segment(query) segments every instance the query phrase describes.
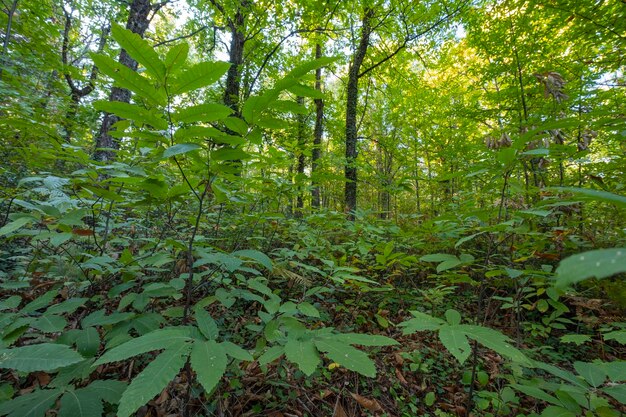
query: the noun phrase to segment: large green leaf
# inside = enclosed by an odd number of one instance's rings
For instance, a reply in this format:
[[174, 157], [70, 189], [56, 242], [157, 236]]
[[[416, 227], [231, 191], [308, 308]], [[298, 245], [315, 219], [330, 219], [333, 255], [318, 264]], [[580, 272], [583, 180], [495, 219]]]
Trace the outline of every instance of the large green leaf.
[[312, 340], [307, 340], [289, 339], [285, 346], [285, 354], [288, 360], [297, 364], [299, 368], [305, 375], [310, 376], [317, 368], [321, 362], [318, 352]]
[[556, 270], [556, 278], [557, 286], [561, 287], [565, 287], [593, 277], [600, 279], [612, 276], [619, 273], [626, 272], [626, 248], [614, 248], [610, 249], [602, 249], [585, 252], [568, 257], [561, 262]]
[[54, 314], [47, 314], [47, 313], [42, 316], [33, 322], [32, 327], [46, 333], [52, 333], [59, 332], [63, 330], [67, 324], [67, 321], [62, 317], [58, 315]]
[[395, 340], [381, 335], [375, 335], [352, 333], [343, 333], [339, 334], [330, 335], [327, 337], [332, 337], [340, 341], [348, 344], [366, 346], [387, 346], [396, 345], [400, 344]]
[[249, 259], [265, 267], [271, 272], [273, 268], [272, 262], [270, 258], [262, 252], [254, 250], [240, 250], [232, 253], [232, 255], [240, 258]]
[[0, 368], [7, 368], [25, 372], [40, 371], [50, 371], [82, 361], [84, 358], [79, 354], [65, 345], [48, 343], [39, 344], [9, 349], [0, 350]]
[[190, 327], [181, 327], [183, 326], [156, 330], [143, 336], [131, 340], [108, 351], [93, 364], [96, 366], [111, 362], [120, 361], [144, 353], [156, 350], [168, 349], [181, 343], [191, 341], [192, 337], [192, 331]]
[[374, 362], [363, 352], [347, 344], [340, 341], [324, 338], [315, 340], [315, 345], [319, 351], [325, 352], [328, 357], [335, 362], [346, 368], [354, 371], [368, 377], [374, 377], [376, 374], [376, 368]]
[[135, 93], [142, 98], [149, 100], [154, 104], [163, 105], [167, 102], [167, 98], [163, 92], [154, 88], [148, 80], [124, 65], [106, 56], [97, 54], [91, 54], [92, 59], [102, 73], [112, 78], [118, 86], [129, 90]]
[[26, 225], [36, 221], [36, 218], [31, 216], [25, 216], [17, 219], [3, 226], [0, 230], [0, 236], [4, 236], [9, 234], [17, 230]]
[[185, 363], [192, 344], [184, 341], [177, 341], [154, 360], [135, 378], [124, 392], [120, 400], [117, 415], [119, 417], [128, 417], [162, 391], [176, 376]]
[[168, 51], [166, 55], [165, 61], [165, 65], [168, 71], [173, 72], [179, 69], [180, 66], [183, 65], [187, 58], [189, 50], [189, 45], [185, 42], [181, 43], [171, 47]]
[[122, 395], [125, 390], [127, 386], [126, 382], [114, 380], [96, 380], [91, 383], [83, 389], [89, 390], [96, 394], [102, 400], [107, 402], [111, 404], [118, 404]]
[[114, 23], [111, 29], [112, 36], [127, 52], [132, 58], [145, 67], [147, 72], [154, 76], [159, 82], [164, 83], [165, 80], [166, 68], [153, 47], [139, 35]]
[[170, 94], [177, 95], [193, 90], [213, 84], [223, 75], [227, 72], [231, 64], [226, 62], [201, 62], [181, 73], [176, 77], [170, 90]]
[[214, 340], [218, 337], [219, 333], [219, 329], [215, 321], [207, 311], [202, 308], [194, 308], [195, 318], [200, 331], [206, 338], [210, 340]]
[[104, 410], [103, 405], [98, 395], [92, 391], [85, 389], [80, 389], [76, 390], [70, 389], [61, 397], [61, 407], [57, 417], [101, 417]]
[[626, 208], [626, 196], [616, 194], [605, 191], [592, 189], [572, 187], [549, 187], [547, 190], [570, 193], [574, 194], [574, 198], [583, 201], [596, 201], [609, 203], [618, 206], [616, 207]]
[[173, 121], [182, 123], [205, 122], [211, 122], [226, 118], [228, 116], [234, 112], [230, 108], [220, 104], [214, 103], [206, 103], [198, 105], [186, 107], [179, 110], [172, 115]]
[[462, 364], [465, 362], [471, 353], [471, 347], [468, 341], [465, 333], [461, 330], [459, 325], [451, 325], [442, 327], [439, 331], [439, 339], [447, 350]]
[[63, 390], [59, 388], [60, 389], [38, 390], [28, 394], [20, 396], [12, 400], [0, 404], [0, 415], [8, 415], [8, 417], [43, 417], [47, 411], [52, 408], [57, 398], [62, 394]]
[[436, 318], [424, 313], [417, 311], [411, 311], [411, 314], [415, 317], [399, 324], [399, 326], [403, 328], [403, 334], [410, 334], [419, 331], [437, 330], [446, 323], [443, 320]]
[[202, 148], [202, 146], [197, 144], [191, 143], [180, 143], [182, 144], [177, 144], [170, 147], [166, 149], [163, 153], [163, 158], [167, 158], [191, 152]]
[[114, 114], [120, 117], [134, 121], [143, 124], [152, 126], [158, 129], [164, 130], [168, 128], [168, 122], [153, 110], [149, 110], [137, 104], [132, 104], [114, 101], [99, 100], [99, 101], [94, 102], [94, 107], [99, 110]]
[[603, 384], [607, 377], [607, 373], [602, 364], [598, 364], [576, 361], [578, 362], [574, 362], [574, 368], [578, 373], [581, 376], [593, 387], [598, 387]]
[[461, 330], [470, 338], [501, 355], [507, 357], [512, 360], [523, 364], [530, 365], [529, 359], [519, 350], [512, 346], [510, 339], [505, 335], [498, 331], [487, 327], [472, 325], [460, 325]]
[[191, 352], [191, 366], [196, 372], [198, 380], [203, 386], [207, 393], [211, 392], [219, 382], [226, 370], [227, 362], [226, 353], [223, 346], [212, 340], [203, 342], [196, 341]]

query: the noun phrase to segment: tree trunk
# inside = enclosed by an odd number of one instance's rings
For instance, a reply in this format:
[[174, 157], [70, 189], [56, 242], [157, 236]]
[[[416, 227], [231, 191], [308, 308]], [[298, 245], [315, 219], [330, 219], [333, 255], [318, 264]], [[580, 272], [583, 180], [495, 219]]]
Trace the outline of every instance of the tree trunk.
[[373, 16], [373, 8], [366, 8], [363, 15], [362, 23], [360, 41], [350, 66], [347, 88], [346, 115], [345, 140], [346, 147], [345, 154], [346, 159], [344, 172], [345, 178], [344, 204], [348, 219], [354, 222], [357, 205], [357, 169], [356, 165], [357, 153], [357, 116], [358, 94], [358, 82], [360, 69], [366, 55], [369, 44], [371, 31], [371, 20]]
[[6, 60], [6, 56], [8, 55], [8, 49], [9, 41], [11, 37], [12, 26], [13, 20], [18, 3], [18, 0], [14, 0], [8, 12], [8, 19], [6, 28], [5, 33], [3, 45], [2, 54], [0, 58], [0, 80], [2, 79], [3, 71]]
[[[314, 100], [316, 114], [314, 132], [314, 138], [312, 152], [311, 176], [312, 180], [312, 200], [311, 205], [313, 209], [319, 209], [320, 205], [320, 190], [318, 181], [316, 177], [318, 170], [318, 161], [321, 155], [321, 144], [323, 133], [324, 104], [323, 99], [319, 98]], [[321, 82], [322, 68], [317, 68], [315, 75], [315, 89], [321, 92]], [[322, 58], [321, 43], [316, 44], [315, 57], [317, 59]]]
[[[96, 150], [94, 154], [94, 160], [104, 162], [114, 159], [115, 155], [115, 150], [119, 149], [119, 143], [117, 139], [113, 138], [110, 134], [111, 129], [114, 124], [122, 119], [117, 116], [109, 113], [105, 113], [103, 119], [96, 141]], [[149, 26], [148, 14], [152, 8], [151, 0], [133, 0], [131, 6], [126, 28], [142, 37]], [[131, 93], [129, 90], [113, 86], [108, 100], [130, 103]], [[137, 71], [138, 63], [130, 57], [123, 48], [119, 56], [119, 62], [134, 71]]]
[[249, 0], [242, 0], [237, 10], [233, 19], [229, 19], [228, 23], [231, 34], [231, 39], [229, 51], [229, 62], [231, 66], [228, 70], [224, 95], [224, 104], [231, 108], [238, 118], [240, 115], [239, 103], [241, 82], [241, 65], [243, 64], [244, 48], [246, 40], [244, 31], [244, 27], [246, 15], [245, 9], [249, 6]]

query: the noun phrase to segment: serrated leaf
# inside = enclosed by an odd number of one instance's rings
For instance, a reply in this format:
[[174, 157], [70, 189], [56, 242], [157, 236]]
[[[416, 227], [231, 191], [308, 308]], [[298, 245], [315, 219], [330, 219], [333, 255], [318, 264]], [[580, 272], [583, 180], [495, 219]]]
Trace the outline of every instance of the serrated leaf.
[[152, 351], [171, 348], [185, 342], [191, 341], [192, 337], [192, 331], [190, 327], [184, 327], [180, 327], [166, 328], [157, 330], [140, 337], [131, 340], [108, 351], [93, 364], [96, 366], [111, 362], [120, 361], [144, 353]]
[[111, 33], [113, 37], [121, 47], [125, 49], [128, 54], [136, 61], [145, 67], [147, 72], [154, 76], [159, 82], [164, 83], [165, 79], [166, 68], [164, 64], [160, 59], [153, 47], [139, 35], [114, 23], [111, 29]]
[[233, 358], [244, 361], [253, 361], [254, 359], [252, 355], [248, 351], [233, 343], [228, 341], [221, 343], [227, 355]]
[[259, 365], [262, 366], [272, 362], [278, 358], [285, 353], [283, 346], [278, 346], [278, 345], [269, 348], [265, 353], [258, 358]]
[[318, 350], [326, 353], [327, 356], [333, 361], [346, 368], [368, 377], [375, 377], [376, 373], [376, 368], [374, 362], [363, 352], [349, 345], [342, 342], [328, 339], [316, 339], [314, 343]]
[[320, 314], [316, 307], [315, 307], [311, 304], [307, 302], [302, 302], [298, 304], [298, 310], [303, 314], [309, 317], [320, 318]]
[[50, 371], [82, 361], [84, 358], [79, 354], [65, 345], [48, 343], [39, 344], [9, 349], [0, 350], [0, 368], [7, 368], [25, 372], [42, 371]]
[[204, 342], [196, 341], [191, 352], [191, 365], [197, 374], [197, 378], [207, 393], [209, 393], [215, 388], [226, 371], [227, 361], [226, 353], [223, 346], [212, 340]]
[[202, 149], [202, 146], [192, 143], [180, 143], [182, 144], [177, 144], [170, 147], [166, 149], [163, 153], [163, 158], [167, 158], [187, 153], [200, 149]]
[[127, 386], [126, 382], [114, 380], [97, 380], [90, 383], [84, 390], [89, 390], [98, 395], [99, 398], [111, 404], [118, 404], [122, 395], [125, 390]]
[[210, 122], [220, 120], [225, 118], [232, 114], [233, 110], [226, 106], [215, 103], [206, 103], [198, 105], [192, 106], [180, 109], [172, 115], [173, 121], [182, 123], [205, 122]]
[[50, 389], [46, 390], [38, 390], [28, 394], [20, 396], [12, 400], [0, 404], [0, 415], [8, 414], [8, 417], [43, 417], [47, 411], [52, 408], [57, 398], [62, 394], [63, 390], [61, 389]]
[[136, 377], [132, 381], [121, 397], [117, 413], [117, 417], [128, 417], [162, 391], [178, 374], [180, 370], [184, 365], [191, 348], [191, 343], [177, 340], [175, 344], [171, 345], [155, 359], [149, 363], [147, 367]]
[[287, 359], [298, 365], [299, 368], [305, 375], [310, 376], [317, 368], [321, 362], [320, 358], [314, 343], [310, 340], [305, 340], [289, 339], [285, 346], [285, 354]]
[[137, 104], [132, 104], [114, 101], [99, 100], [99, 101], [94, 102], [94, 107], [98, 110], [114, 114], [122, 118], [131, 120], [140, 124], [149, 125], [157, 129], [164, 130], [168, 128], [168, 122], [153, 110], [149, 110]]
[[614, 340], [619, 343], [622, 344], [626, 344], [626, 330], [619, 330], [610, 332], [604, 334], [603, 337], [605, 341], [610, 340]]
[[173, 86], [170, 92], [173, 95], [177, 95], [213, 84], [217, 81], [227, 72], [231, 65], [230, 63], [224, 62], [201, 62], [181, 73], [174, 79]]
[[187, 58], [189, 50], [189, 46], [186, 42], [182, 42], [178, 44], [171, 47], [168, 51], [164, 63], [168, 71], [172, 72], [176, 71], [179, 67], [183, 65]]
[[245, 135], [249, 128], [248, 124], [240, 118], [236, 117], [228, 117], [222, 120], [222, 121], [226, 127], [232, 131], [237, 133], [241, 135]]
[[419, 260], [425, 262], [440, 262], [451, 261], [455, 260], [458, 261], [458, 258], [454, 255], [439, 253], [435, 254], [431, 254], [420, 257]]
[[202, 308], [195, 308], [195, 317], [198, 327], [200, 331], [206, 338], [210, 340], [214, 340], [218, 337], [219, 333], [219, 329], [215, 321], [208, 312]]
[[561, 342], [566, 343], [573, 343], [579, 346], [591, 340], [591, 336], [587, 335], [565, 335], [560, 338]]
[[558, 287], [565, 287], [593, 277], [600, 279], [612, 276], [619, 273], [626, 272], [626, 248], [613, 248], [611, 249], [602, 249], [585, 252], [568, 257], [561, 262], [556, 270], [556, 282]]
[[570, 193], [574, 194], [575, 198], [581, 201], [597, 201], [609, 203], [622, 208], [626, 208], [626, 196], [616, 194], [605, 191], [592, 189], [572, 187], [547, 187], [546, 191], [552, 191]]
[[273, 268], [272, 262], [270, 258], [262, 252], [254, 250], [240, 250], [232, 253], [232, 255], [241, 258], [246, 258], [255, 261], [263, 266], [271, 272]]
[[471, 352], [471, 347], [464, 332], [457, 326], [444, 326], [439, 331], [439, 339], [447, 350], [462, 364], [467, 360]]
[[100, 345], [100, 336], [97, 330], [93, 327], [88, 327], [87, 329], [81, 330], [77, 337], [75, 341], [77, 349], [83, 356], [88, 357], [92, 357], [98, 352]]
[[603, 384], [607, 377], [607, 373], [602, 367], [592, 363], [581, 362], [577, 361], [578, 362], [574, 362], [574, 368], [593, 388], [598, 387]]
[[222, 147], [212, 152], [211, 156], [213, 160], [218, 161], [237, 161], [250, 159], [251, 155], [242, 149], [240, 148], [234, 148]]
[[622, 404], [626, 404], [626, 385], [622, 384], [620, 385], [616, 385], [607, 387], [602, 390], [605, 393], [621, 403]]
[[400, 327], [403, 327], [403, 334], [410, 334], [419, 331], [437, 330], [446, 323], [443, 320], [436, 318], [421, 312], [415, 311], [411, 311], [411, 314], [415, 317], [399, 324]]
[[69, 389], [61, 398], [60, 405], [61, 403], [60, 412], [56, 415], [59, 417], [101, 417], [104, 410], [103, 405], [99, 397], [94, 392], [84, 389], [73, 390]]
[[32, 327], [41, 331], [45, 333], [52, 333], [59, 332], [63, 330], [67, 324], [67, 321], [63, 317], [53, 314], [48, 314], [46, 313], [32, 323]]
[[39, 297], [29, 303], [22, 308], [20, 312], [23, 315], [29, 314], [48, 306], [56, 296], [59, 292], [52, 290], [45, 293]]
[[574, 413], [565, 408], [558, 406], [549, 406], [542, 412], [541, 417], [576, 417], [578, 416]]
[[509, 385], [519, 391], [527, 395], [540, 400], [553, 404], [560, 404], [559, 400], [556, 398], [537, 387], [533, 386], [518, 384], [513, 384]]
[[507, 336], [496, 330], [487, 327], [471, 325], [460, 325], [459, 328], [470, 338], [501, 355], [509, 358], [514, 361], [529, 365], [530, 363], [528, 358], [511, 344], [510, 340]]
[[106, 56], [92, 53], [91, 55], [92, 59], [100, 71], [104, 74], [112, 78], [118, 86], [122, 87], [135, 93], [142, 98], [149, 99], [153, 104], [164, 105], [167, 99], [164, 93], [154, 88], [148, 80], [124, 65]]
[[9, 234], [37, 220], [35, 217], [29, 216], [24, 216], [26, 217], [21, 217], [3, 226], [0, 230], [0, 236], [4, 236]]
[[375, 335], [352, 333], [341, 333], [339, 334], [331, 334], [326, 337], [330, 338], [334, 338], [344, 343], [353, 345], [370, 346], [390, 346], [400, 344], [395, 340], [385, 336], [379, 335]]

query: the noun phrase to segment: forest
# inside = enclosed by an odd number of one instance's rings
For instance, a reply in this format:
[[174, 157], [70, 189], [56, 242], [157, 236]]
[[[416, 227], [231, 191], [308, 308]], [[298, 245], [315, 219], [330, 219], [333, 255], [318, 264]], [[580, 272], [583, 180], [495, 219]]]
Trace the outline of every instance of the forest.
[[415, 417], [620, 417], [626, 413], [626, 1], [617, 0], [0, 0], [0, 417], [252, 417]]

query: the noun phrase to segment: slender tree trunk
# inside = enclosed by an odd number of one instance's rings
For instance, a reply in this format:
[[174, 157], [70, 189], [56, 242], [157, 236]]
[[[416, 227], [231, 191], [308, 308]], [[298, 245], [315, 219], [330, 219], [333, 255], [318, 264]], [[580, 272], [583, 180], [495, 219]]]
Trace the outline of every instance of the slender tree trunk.
[[345, 139], [346, 148], [345, 153], [346, 158], [344, 171], [345, 177], [344, 204], [348, 219], [354, 222], [357, 206], [357, 169], [356, 165], [357, 155], [357, 116], [358, 94], [358, 85], [360, 69], [366, 55], [370, 40], [371, 30], [372, 32], [371, 21], [373, 14], [373, 8], [366, 8], [363, 15], [362, 23], [360, 41], [349, 68], [349, 75], [347, 88]]
[[[109, 134], [114, 124], [122, 119], [117, 116], [109, 113], [105, 113], [103, 119], [96, 141], [96, 150], [94, 154], [94, 160], [104, 162], [114, 159], [115, 155], [115, 150], [119, 149], [119, 142]], [[133, 0], [131, 6], [126, 28], [142, 37], [147, 29], [149, 25], [148, 15], [152, 8], [151, 0]], [[131, 93], [129, 90], [113, 86], [108, 100], [130, 103]], [[137, 70], [138, 64], [123, 48], [119, 56], [119, 62], [134, 71]]]
[[[314, 138], [312, 152], [311, 176], [312, 180], [312, 200], [311, 204], [313, 209], [319, 209], [320, 205], [320, 187], [316, 175], [318, 171], [318, 161], [321, 155], [321, 144], [323, 133], [324, 104], [323, 99], [319, 98], [314, 100], [316, 112], [314, 131]], [[317, 68], [315, 75], [315, 89], [321, 92], [321, 84], [322, 68]], [[322, 57], [321, 43], [316, 43], [315, 58], [318, 59]]]
[[[299, 114], [297, 118], [298, 119], [297, 132], [297, 139], [298, 155], [296, 175], [296, 186], [298, 191], [297, 195], [296, 208], [295, 216], [300, 218], [303, 214], [304, 203], [303, 182], [305, 175], [304, 173], [306, 161], [305, 153], [306, 139], [306, 115]], [[304, 106], [304, 97], [298, 96], [296, 101], [299, 105]]]
[[244, 30], [246, 15], [245, 9], [250, 5], [249, 0], [241, 0], [233, 19], [229, 19], [229, 27], [231, 34], [231, 38], [229, 52], [229, 62], [231, 65], [227, 73], [226, 86], [224, 93], [224, 103], [234, 111], [236, 116], [240, 116], [239, 104], [241, 84], [241, 67], [243, 63], [244, 47], [246, 40]]
[[8, 19], [4, 39], [2, 53], [0, 60], [0, 80], [2, 80], [3, 71], [6, 60], [8, 53], [8, 48], [9, 42], [11, 35], [13, 18], [18, 4], [18, 0], [14, 0], [8, 12]]

